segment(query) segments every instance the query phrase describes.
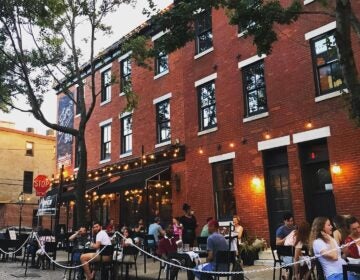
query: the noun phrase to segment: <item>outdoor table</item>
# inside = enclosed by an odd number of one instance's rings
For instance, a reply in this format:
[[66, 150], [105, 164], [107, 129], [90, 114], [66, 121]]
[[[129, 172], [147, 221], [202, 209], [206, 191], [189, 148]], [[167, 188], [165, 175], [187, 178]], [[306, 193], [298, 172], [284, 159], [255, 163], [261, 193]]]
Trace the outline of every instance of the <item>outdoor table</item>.
[[359, 274], [360, 274], [360, 264], [346, 264], [344, 265], [343, 266], [343, 278], [344, 280], [348, 280], [348, 277], [347, 272], [355, 272]]

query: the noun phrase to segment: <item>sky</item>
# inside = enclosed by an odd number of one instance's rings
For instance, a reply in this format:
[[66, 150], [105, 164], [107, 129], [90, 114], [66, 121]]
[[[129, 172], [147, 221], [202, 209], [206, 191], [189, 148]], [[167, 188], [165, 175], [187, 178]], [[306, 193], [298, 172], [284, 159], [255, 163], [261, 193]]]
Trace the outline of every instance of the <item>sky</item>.
[[[95, 52], [97, 53], [106, 48], [138, 26], [146, 20], [146, 16], [142, 14], [142, 9], [146, 6], [147, 0], [138, 0], [135, 8], [130, 5], [122, 4], [118, 10], [106, 18], [104, 22], [112, 27], [113, 33], [109, 36], [103, 36], [97, 39], [95, 47]], [[6, 114], [0, 111], [0, 121], [7, 121], [15, 123], [15, 128], [21, 130], [26, 130], [26, 128], [30, 127], [34, 128], [36, 133], [40, 134], [44, 134], [48, 128], [43, 125], [38, 121], [29, 113], [23, 113], [19, 111], [13, 110], [10, 114]], [[57, 111], [56, 96], [52, 91], [44, 98], [44, 102], [42, 106], [43, 112], [47, 119], [51, 122], [56, 122], [56, 115]], [[154, 1], [159, 9], [163, 9], [173, 2], [172, 0], [156, 0]], [[25, 105], [24, 100], [18, 100], [16, 105], [24, 109]]]

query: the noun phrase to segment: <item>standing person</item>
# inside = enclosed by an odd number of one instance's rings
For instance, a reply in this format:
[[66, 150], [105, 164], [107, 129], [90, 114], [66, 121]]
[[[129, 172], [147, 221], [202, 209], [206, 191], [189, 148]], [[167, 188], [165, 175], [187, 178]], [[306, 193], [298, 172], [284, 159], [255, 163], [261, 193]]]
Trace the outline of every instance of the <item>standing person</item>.
[[196, 233], [195, 231], [197, 226], [197, 222], [195, 216], [192, 214], [195, 213], [191, 210], [191, 206], [184, 202], [183, 207], [184, 215], [180, 217], [179, 222], [183, 225], [182, 240], [184, 244], [189, 244], [190, 247], [193, 247], [194, 241], [195, 241]]
[[[346, 264], [345, 260], [341, 258], [341, 252], [340, 248], [334, 238], [331, 236], [332, 232], [332, 226], [329, 219], [325, 217], [316, 217], [313, 222], [310, 235], [310, 244], [312, 244], [312, 248], [315, 256], [317, 256], [320, 263], [325, 274], [326, 280], [343, 280], [343, 270], [342, 266]], [[360, 278], [358, 276], [348, 273], [348, 280], [359, 280]]]
[[333, 232], [333, 236], [339, 246], [343, 245], [348, 234], [346, 219], [345, 217], [341, 215], [338, 215], [334, 217], [332, 221], [335, 228], [334, 228]]
[[172, 222], [173, 226], [173, 230], [174, 236], [176, 236], [180, 241], [182, 238], [183, 225], [180, 223], [179, 219], [181, 218], [177, 217], [173, 217]]
[[114, 219], [110, 219], [109, 222], [106, 227], [106, 231], [110, 236], [114, 234], [115, 230]]
[[277, 229], [276, 232], [276, 245], [286, 245], [285, 242], [287, 238], [295, 229], [294, 223], [294, 219], [292, 213], [288, 212], [289, 213], [285, 213], [283, 217], [283, 222], [284, 224]]
[[[216, 266], [216, 253], [219, 251], [227, 251], [229, 248], [228, 243], [223, 235], [218, 232], [219, 228], [219, 224], [217, 220], [211, 220], [208, 224], [208, 228], [210, 235], [207, 240], [207, 249], [208, 255], [206, 259], [206, 263], [198, 266], [196, 269], [204, 271], [214, 271]], [[200, 279], [213, 279], [210, 275], [206, 273], [194, 272], [195, 276]], [[222, 269], [220, 266], [220, 272]]]
[[[305, 222], [302, 222], [298, 228], [295, 233], [295, 243], [294, 262], [297, 262], [303, 258], [303, 248], [309, 249], [309, 241], [310, 227], [309, 223]], [[303, 280], [311, 279], [311, 267], [309, 268], [307, 264], [308, 263], [303, 262], [301, 263], [296, 263], [294, 266], [294, 275], [296, 280], [300, 280], [305, 279]]]
[[208, 217], [206, 221], [206, 223], [203, 227], [200, 234], [201, 237], [208, 237], [209, 235], [208, 226], [208, 222], [214, 219], [212, 217]]
[[[85, 271], [86, 280], [93, 280], [94, 278], [94, 273], [95, 272], [91, 273], [89, 264], [88, 262], [92, 259], [94, 259], [90, 262], [99, 262], [102, 257], [102, 262], [110, 262], [111, 260], [111, 255], [106, 252], [107, 251], [111, 251], [109, 250], [104, 249], [102, 256], [98, 255], [95, 257], [96, 253], [88, 253], [81, 255], [80, 260], [83, 265], [84, 273]], [[96, 235], [95, 243], [91, 243], [90, 246], [91, 249], [96, 249], [98, 253], [99, 252], [102, 246], [111, 246], [111, 242], [110, 238], [104, 229], [103, 231], [102, 228], [99, 222], [94, 222], [92, 229], [93, 233], [93, 235]]]
[[240, 217], [238, 215], [234, 215], [233, 217], [234, 233], [236, 233], [237, 234], [238, 244], [241, 244], [241, 240], [243, 233], [243, 228], [240, 224]]
[[348, 226], [350, 234], [348, 236], [345, 240], [345, 244], [352, 242], [356, 240], [358, 240], [356, 242], [344, 248], [344, 252], [346, 257], [348, 257], [358, 259], [360, 258], [360, 224], [358, 220], [354, 217], [350, 217], [348, 221]]

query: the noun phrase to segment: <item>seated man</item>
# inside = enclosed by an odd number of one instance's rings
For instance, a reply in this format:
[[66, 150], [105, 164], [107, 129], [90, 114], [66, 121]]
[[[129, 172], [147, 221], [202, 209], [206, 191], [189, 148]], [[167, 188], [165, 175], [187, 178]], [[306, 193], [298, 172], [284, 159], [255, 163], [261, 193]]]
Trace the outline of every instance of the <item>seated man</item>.
[[[69, 241], [73, 241], [74, 243], [73, 249], [72, 252], [72, 261], [75, 265], [80, 263], [80, 257], [82, 252], [85, 247], [85, 246], [88, 241], [88, 237], [87, 230], [85, 226], [80, 226], [79, 230], [69, 237]], [[79, 275], [80, 269], [76, 269], [76, 279], [80, 278], [81, 276]]]
[[[198, 266], [197, 269], [204, 271], [214, 271], [216, 267], [216, 253], [219, 251], [227, 251], [229, 248], [228, 242], [226, 241], [225, 237], [218, 232], [219, 228], [219, 224], [217, 220], [211, 220], [208, 224], [208, 230], [210, 235], [207, 240], [207, 249], [208, 255], [206, 259], [207, 263]], [[205, 273], [195, 272], [195, 276], [201, 280], [208, 279], [212, 279], [209, 273]]]
[[360, 236], [360, 224], [358, 220], [354, 217], [350, 217], [348, 221], [348, 225], [349, 233], [350, 233], [346, 239], [345, 240], [345, 244], [358, 240], [358, 241], [352, 244], [348, 247], [345, 247], [344, 250], [345, 256], [348, 257], [358, 259], [360, 258], [360, 240], [359, 242]]
[[[93, 259], [92, 262], [99, 262], [102, 257], [102, 262], [107, 262], [111, 261], [111, 255], [107, 255], [106, 252], [105, 254], [106, 248], [101, 255], [96, 256], [94, 260], [95, 253], [88, 253], [81, 255], [80, 260], [83, 265], [83, 267], [85, 274], [87, 280], [93, 280], [94, 278], [94, 272], [92, 273], [91, 274], [90, 269], [88, 261], [92, 259]], [[98, 253], [101, 247], [102, 246], [111, 246], [111, 240], [105, 230], [102, 230], [102, 228], [99, 222], [94, 222], [92, 230], [94, 235], [96, 235], [96, 242], [90, 244], [90, 248], [95, 249], [96, 249]]]
[[[173, 226], [169, 225], [166, 229], [164, 238], [159, 241], [157, 253], [159, 255], [165, 260], [172, 259], [176, 259], [180, 261], [184, 266], [189, 267], [194, 267], [195, 263], [191, 259], [189, 255], [185, 253], [182, 254], [177, 252], [178, 243], [179, 239], [174, 236]], [[179, 268], [173, 266], [170, 271], [170, 280], [176, 279], [175, 278], [179, 269]], [[191, 270], [187, 270], [187, 276], [188, 280], [194, 279], [194, 275]]]
[[149, 235], [153, 235], [155, 240], [156, 244], [151, 244], [149, 241], [149, 245], [154, 246], [156, 247], [159, 241], [159, 236], [163, 236], [165, 235], [165, 231], [163, 229], [160, 224], [160, 217], [155, 217], [154, 219], [154, 223], [150, 224], [148, 233]]
[[284, 224], [277, 229], [276, 232], [276, 245], [286, 245], [285, 242], [289, 234], [293, 232], [295, 229], [293, 215], [290, 213], [285, 213], [283, 217], [283, 220]]

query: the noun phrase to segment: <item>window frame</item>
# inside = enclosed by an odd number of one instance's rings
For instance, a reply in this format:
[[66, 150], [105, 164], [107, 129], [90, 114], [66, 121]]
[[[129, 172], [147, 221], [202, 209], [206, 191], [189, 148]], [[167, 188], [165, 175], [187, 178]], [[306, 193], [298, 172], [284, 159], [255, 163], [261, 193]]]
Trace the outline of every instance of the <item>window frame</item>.
[[[25, 156], [29, 156], [33, 157], [34, 155], [34, 142], [32, 141], [26, 141], [25, 146]], [[31, 147], [29, 150], [28, 145], [29, 143], [31, 146]]]
[[[170, 141], [171, 139], [171, 116], [170, 99], [166, 99], [162, 101], [155, 104], [156, 112], [156, 126], [157, 140], [157, 144], [159, 144]], [[170, 118], [161, 120], [160, 117], [160, 106], [161, 106], [166, 103], [167, 103], [169, 117]], [[165, 127], [169, 129], [169, 134], [168, 138], [166, 138], [162, 139], [162, 132], [164, 129], [163, 125], [165, 124], [168, 123], [168, 126]]]
[[[244, 105], [244, 118], [246, 118], [258, 115], [263, 113], [268, 112], [268, 107], [266, 90], [265, 71], [265, 64], [263, 59], [260, 59], [256, 61], [243, 67], [242, 68], [243, 91]], [[263, 87], [256, 87], [251, 91], [255, 91], [258, 92], [258, 90], [263, 88], [264, 90], [265, 102], [264, 109], [261, 109], [254, 112], [250, 112], [249, 99], [249, 94], [248, 96], [249, 91], [247, 89], [247, 82], [246, 75], [249, 70], [254, 67], [260, 67], [258, 66], [262, 64], [263, 66]]]
[[[102, 161], [111, 159], [111, 123], [106, 123], [108, 124], [105, 124], [100, 127], [101, 129], [101, 143], [100, 160]], [[105, 139], [105, 135], [106, 129], [109, 129], [108, 135], [108, 139]], [[106, 151], [108, 148], [109, 152], [107, 155]], [[110, 145], [109, 146], [109, 147], [106, 146]]]
[[[125, 87], [129, 84], [130, 84], [129, 89], [131, 89], [131, 80], [132, 70], [131, 57], [129, 54], [128, 56], [120, 60], [120, 89], [121, 93], [125, 93]], [[125, 61], [127, 64], [127, 68], [129, 71], [128, 73], [124, 74], [124, 65]]]
[[[212, 22], [212, 17], [211, 10], [205, 10], [200, 12], [196, 15], [195, 24], [195, 55], [200, 54], [207, 51], [213, 47], [213, 41]], [[200, 47], [200, 37], [206, 33], [210, 33], [211, 35], [211, 44], [205, 49], [201, 50]], [[200, 19], [206, 20], [205, 16], [206, 17], [209, 17], [210, 26], [203, 30], [199, 31], [199, 23]]]
[[[34, 172], [32, 171], [25, 171], [24, 169], [23, 174], [23, 193], [26, 194], [32, 194], [33, 192], [33, 186]], [[25, 184], [25, 183], [29, 183], [30, 185]], [[27, 179], [32, 179], [30, 180], [25, 180]]]
[[[157, 76], [169, 72], [169, 57], [167, 53], [163, 52], [157, 52], [154, 59], [154, 72], [155, 76]], [[162, 59], [166, 60], [166, 68], [164, 68], [161, 72], [160, 69], [162, 65], [161, 63], [160, 63]], [[154, 46], [156, 46], [156, 39], [154, 42]]]
[[[228, 160], [219, 161], [211, 163], [212, 171], [213, 190], [214, 198], [214, 206], [216, 217], [219, 221], [224, 221], [231, 220], [233, 216], [237, 214], [236, 202], [235, 195], [234, 172], [234, 166], [233, 159], [226, 159]], [[231, 164], [232, 180], [232, 186], [231, 188], [227, 188], [224, 186], [218, 186], [218, 181], [220, 180], [216, 180], [217, 171], [217, 167], [220, 166], [229, 165], [227, 164]], [[232, 213], [228, 213], [224, 216], [220, 216], [219, 206], [223, 204], [224, 203], [219, 203], [219, 193], [224, 193], [229, 191], [231, 191], [234, 204], [234, 212]], [[227, 199], [225, 205], [230, 205], [228, 200]], [[226, 175], [222, 174], [223, 178], [224, 179]], [[222, 180], [224, 184], [225, 181], [226, 180]], [[231, 210], [230, 208], [226, 210]]]
[[[101, 103], [106, 103], [111, 101], [111, 68], [109, 68], [101, 72]], [[110, 81], [107, 83], [105, 83], [105, 78], [108, 73], [110, 73]]]
[[[311, 56], [312, 60], [313, 71], [316, 90], [316, 97], [321, 97], [341, 90], [346, 88], [344, 81], [344, 78], [341, 71], [341, 76], [342, 84], [339, 86], [329, 89], [322, 91], [320, 83], [320, 74], [319, 69], [325, 67], [330, 66], [331, 72], [331, 77], [333, 77], [333, 71], [331, 66], [337, 63], [340, 68], [339, 57], [337, 51], [336, 52], [336, 59], [329, 61], [331, 62], [326, 62], [320, 66], [316, 64], [317, 58], [315, 47], [316, 42], [330, 37], [333, 36], [335, 41], [335, 45], [334, 48], [336, 48], [336, 39], [334, 34], [335, 30], [333, 29], [318, 35], [310, 39]], [[327, 54], [329, 51], [329, 49], [327, 49]]]
[[[198, 100], [198, 115], [199, 127], [199, 131], [205, 131], [209, 129], [217, 127], [217, 121], [216, 102], [216, 95], [215, 79], [208, 81], [199, 85], [196, 87]], [[202, 102], [201, 95], [201, 89], [211, 84], [215, 85], [214, 86], [213, 95], [214, 103], [207, 105], [203, 107], [201, 106]], [[216, 118], [215, 124], [206, 126], [205, 128], [204, 123], [204, 113], [205, 109], [212, 107], [213, 105], [215, 109], [215, 120]]]
[[[121, 136], [120, 134], [121, 140], [121, 154], [127, 154], [132, 152], [133, 148], [133, 141], [132, 143], [133, 137], [133, 127], [132, 129], [133, 121], [133, 117], [132, 113], [127, 115], [120, 118], [121, 128]], [[127, 134], [125, 134], [124, 127], [125, 129], [125, 125], [124, 124], [126, 119], [130, 119], [131, 121], [131, 132]], [[129, 139], [130, 138], [131, 145], [130, 150], [127, 144], [128, 143], [127, 139]]]

